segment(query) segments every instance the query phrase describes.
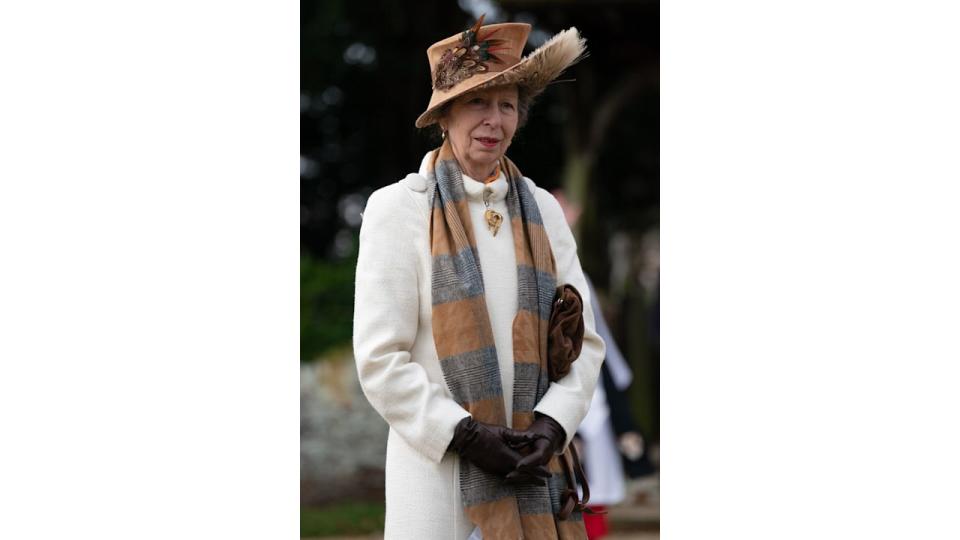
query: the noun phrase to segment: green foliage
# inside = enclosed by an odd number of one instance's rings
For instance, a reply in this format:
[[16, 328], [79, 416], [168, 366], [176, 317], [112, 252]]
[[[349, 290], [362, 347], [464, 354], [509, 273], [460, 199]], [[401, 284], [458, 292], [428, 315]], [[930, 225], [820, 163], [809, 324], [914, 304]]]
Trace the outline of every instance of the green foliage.
[[352, 334], [355, 265], [357, 260], [355, 256], [339, 260], [318, 260], [302, 253], [301, 258], [301, 302], [300, 307], [301, 341], [300, 352], [301, 362], [311, 362], [327, 351], [350, 342]]
[[340, 535], [364, 535], [383, 531], [384, 525], [385, 508], [383, 503], [363, 502], [352, 502], [332, 505], [319, 508], [313, 508], [301, 507], [300, 517], [301, 523], [301, 538], [307, 538]]

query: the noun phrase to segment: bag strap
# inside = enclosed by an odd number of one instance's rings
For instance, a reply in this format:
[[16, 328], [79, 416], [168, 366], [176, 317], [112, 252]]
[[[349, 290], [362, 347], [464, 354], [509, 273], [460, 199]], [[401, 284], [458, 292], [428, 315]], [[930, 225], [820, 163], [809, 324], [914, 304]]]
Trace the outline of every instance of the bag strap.
[[[590, 496], [589, 487], [574, 444], [571, 443], [565, 452], [559, 457], [563, 468], [567, 486], [561, 494], [561, 509], [558, 515], [558, 520], [566, 520], [574, 510], [594, 515], [606, 514], [606, 511], [595, 511], [587, 507]], [[583, 501], [580, 500], [577, 488], [578, 480], [583, 489]]]

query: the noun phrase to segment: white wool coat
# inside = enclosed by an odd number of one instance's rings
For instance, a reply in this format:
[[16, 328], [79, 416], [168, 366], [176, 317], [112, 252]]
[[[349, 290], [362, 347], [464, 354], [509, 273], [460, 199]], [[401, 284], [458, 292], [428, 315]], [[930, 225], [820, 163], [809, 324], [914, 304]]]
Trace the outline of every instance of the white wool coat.
[[[429, 209], [426, 175], [430, 154], [426, 154], [419, 172], [374, 192], [367, 202], [360, 233], [360, 249], [357, 263], [353, 347], [361, 387], [368, 400], [389, 425], [385, 470], [386, 511], [385, 540], [465, 540], [474, 528], [467, 519], [460, 499], [458, 454], [446, 451], [458, 422], [470, 414], [454, 400], [444, 380], [433, 337]], [[508, 213], [505, 202], [506, 180], [502, 177], [488, 185], [464, 177], [473, 222], [492, 331], [499, 358], [508, 423], [512, 421], [513, 360], [512, 355], [512, 322], [517, 309], [516, 263]], [[569, 443], [590, 406], [604, 356], [604, 343], [595, 330], [589, 290], [577, 255], [575, 241], [554, 196], [525, 179], [539, 207], [556, 262], [559, 283], [571, 283], [583, 295], [585, 330], [583, 349], [568, 375], [552, 384], [534, 410], [554, 418], [564, 429]], [[483, 190], [491, 190], [491, 205], [506, 218], [500, 232], [494, 238], [483, 223]]]

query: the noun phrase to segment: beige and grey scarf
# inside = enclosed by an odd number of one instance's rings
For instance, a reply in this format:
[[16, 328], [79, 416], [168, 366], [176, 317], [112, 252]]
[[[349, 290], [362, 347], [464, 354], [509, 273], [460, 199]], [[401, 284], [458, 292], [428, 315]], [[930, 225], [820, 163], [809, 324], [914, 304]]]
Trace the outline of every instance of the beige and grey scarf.
[[[432, 262], [432, 309], [434, 338], [445, 380], [454, 397], [477, 421], [506, 426], [505, 407], [499, 365], [487, 308], [476, 243], [460, 169], [447, 139], [433, 154], [428, 175], [432, 196], [430, 223]], [[555, 262], [538, 206], [517, 167], [504, 156], [500, 164], [509, 184], [506, 201], [515, 248], [518, 280], [518, 311], [512, 326], [514, 377], [512, 427], [521, 431], [534, 421], [533, 409], [548, 389], [547, 344], [547, 326], [557, 282]], [[467, 517], [479, 527], [484, 540], [549, 539], [586, 539], [582, 513], [576, 511], [565, 520], [558, 520], [561, 494], [566, 485], [559, 457], [555, 456], [547, 466], [552, 475], [545, 487], [529, 484], [514, 486], [505, 484], [502, 478], [483, 471], [465, 459], [460, 462], [461, 496]]]

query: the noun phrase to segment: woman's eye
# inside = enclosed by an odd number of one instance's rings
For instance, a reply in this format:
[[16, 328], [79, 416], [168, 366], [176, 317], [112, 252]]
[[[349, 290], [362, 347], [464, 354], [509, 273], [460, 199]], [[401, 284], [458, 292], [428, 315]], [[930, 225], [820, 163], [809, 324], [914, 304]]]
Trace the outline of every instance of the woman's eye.
[[507, 102], [500, 105], [504, 108], [508, 110], [514, 110], [515, 108], [515, 106], [511, 103]]
[[472, 98], [474, 99], [470, 99], [468, 103], [473, 104], [481, 104], [483, 103], [483, 99], [481, 98]]

